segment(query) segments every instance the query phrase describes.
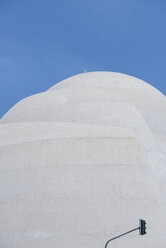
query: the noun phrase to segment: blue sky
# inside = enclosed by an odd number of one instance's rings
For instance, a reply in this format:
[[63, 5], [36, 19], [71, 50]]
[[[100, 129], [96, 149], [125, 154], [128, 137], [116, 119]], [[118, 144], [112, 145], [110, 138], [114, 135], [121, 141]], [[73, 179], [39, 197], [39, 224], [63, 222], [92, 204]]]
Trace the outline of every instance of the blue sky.
[[16, 102], [25, 97], [45, 90], [60, 81], [70, 76], [83, 72], [85, 68], [89, 71], [104, 70], [120, 72], [135, 76], [150, 83], [161, 91], [166, 94], [166, 0], [74, 0], [19, 0], [0, 0], [0, 117], [9, 110]]

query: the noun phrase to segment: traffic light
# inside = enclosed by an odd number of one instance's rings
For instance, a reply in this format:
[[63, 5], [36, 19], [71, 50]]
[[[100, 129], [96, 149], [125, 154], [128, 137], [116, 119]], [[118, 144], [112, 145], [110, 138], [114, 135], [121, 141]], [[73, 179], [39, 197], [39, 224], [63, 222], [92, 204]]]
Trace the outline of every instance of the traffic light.
[[139, 234], [141, 235], [145, 235], [146, 233], [146, 224], [145, 220], [141, 219], [140, 218], [140, 223]]

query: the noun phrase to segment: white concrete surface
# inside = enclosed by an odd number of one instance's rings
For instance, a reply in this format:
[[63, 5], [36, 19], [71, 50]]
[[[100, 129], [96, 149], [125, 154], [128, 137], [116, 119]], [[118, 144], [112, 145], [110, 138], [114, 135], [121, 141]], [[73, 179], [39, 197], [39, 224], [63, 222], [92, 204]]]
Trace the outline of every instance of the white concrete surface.
[[67, 79], [57, 84], [45, 92], [25, 98], [13, 107], [0, 121], [0, 209], [1, 213], [0, 222], [4, 224], [0, 225], [0, 247], [25, 247], [90, 248], [96, 248], [103, 247], [108, 238], [138, 226], [138, 218], [147, 219], [148, 234], [143, 237], [136, 232], [111, 243], [109, 247], [126, 248], [133, 247], [160, 248], [165, 247], [166, 243], [166, 157], [165, 153], [166, 143], [166, 98], [157, 90], [143, 81], [124, 74], [109, 72], [92, 72], [78, 75]]

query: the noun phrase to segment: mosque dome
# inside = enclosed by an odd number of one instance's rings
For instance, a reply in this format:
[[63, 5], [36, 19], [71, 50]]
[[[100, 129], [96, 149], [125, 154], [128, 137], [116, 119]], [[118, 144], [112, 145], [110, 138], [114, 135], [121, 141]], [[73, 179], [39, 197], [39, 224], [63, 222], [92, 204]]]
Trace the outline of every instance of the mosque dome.
[[166, 209], [166, 97], [156, 89], [147, 83], [134, 77], [119, 73], [109, 72], [90, 72], [74, 76], [60, 82], [44, 92], [25, 98], [16, 104], [0, 121], [0, 203], [1, 218], [0, 247], [34, 248], [38, 247], [43, 248], [96, 248], [103, 247], [108, 239], [138, 226], [139, 217], [147, 220], [147, 235], [141, 236], [136, 232], [110, 243], [110, 247], [119, 248], [139, 247], [148, 248], [165, 247], [166, 241], [165, 233]]

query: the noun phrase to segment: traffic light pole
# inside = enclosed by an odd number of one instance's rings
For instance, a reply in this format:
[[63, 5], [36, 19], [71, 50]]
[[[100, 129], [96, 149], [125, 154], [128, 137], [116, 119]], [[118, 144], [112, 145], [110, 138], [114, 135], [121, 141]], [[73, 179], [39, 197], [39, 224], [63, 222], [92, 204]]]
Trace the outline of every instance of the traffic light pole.
[[128, 234], [137, 230], [140, 230], [140, 227], [138, 227], [136, 228], [131, 230], [127, 232], [117, 236], [108, 240], [105, 245], [105, 248], [107, 248], [108, 243], [111, 241], [116, 239], [120, 237]]

